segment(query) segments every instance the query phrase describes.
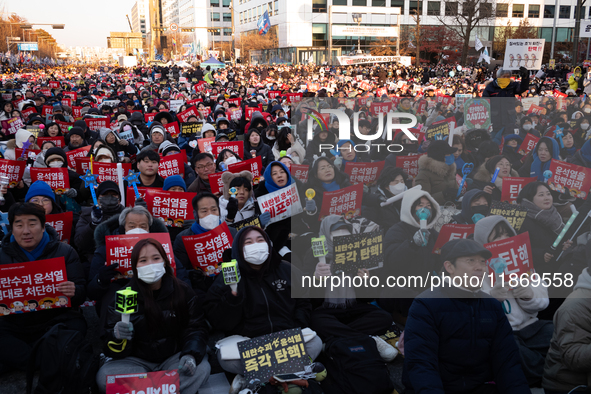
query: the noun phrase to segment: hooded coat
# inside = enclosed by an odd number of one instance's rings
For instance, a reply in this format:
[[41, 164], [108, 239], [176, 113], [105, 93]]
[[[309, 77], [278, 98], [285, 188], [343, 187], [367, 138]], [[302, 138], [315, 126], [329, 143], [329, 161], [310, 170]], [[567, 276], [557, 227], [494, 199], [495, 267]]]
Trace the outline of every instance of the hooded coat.
[[[19, 129], [15, 135], [15, 139], [8, 141], [6, 145], [7, 148], [4, 153], [4, 158], [8, 160], [17, 160], [15, 148], [23, 148], [23, 143], [27, 141], [30, 137], [35, 136], [27, 130], [23, 129]], [[37, 150], [41, 149], [35, 143], [28, 148]]]
[[487, 200], [489, 208], [490, 208], [492, 200], [491, 195], [483, 191], [478, 189], [474, 189], [467, 192], [463, 197], [461, 207], [461, 212], [453, 216], [453, 221], [457, 224], [474, 224], [472, 218], [474, 214], [472, 211], [471, 203], [482, 196], [484, 196]]
[[422, 185], [422, 190], [430, 194], [435, 201], [440, 204], [446, 204], [446, 199], [443, 193], [448, 189], [455, 189], [457, 193], [458, 186], [456, 180], [456, 164], [448, 165], [442, 161], [436, 160], [426, 155], [419, 157], [418, 164], [419, 170], [416, 178], [415, 179], [415, 185]]
[[[490, 186], [493, 174], [492, 174], [486, 169], [485, 164], [482, 164], [474, 176], [472, 184], [467, 189], [471, 190], [475, 189], [482, 190], [487, 186]], [[502, 190], [503, 178], [497, 177], [494, 184], [495, 184], [496, 188], [493, 188], [492, 196], [492, 200], [500, 201], [502, 197]], [[512, 168], [509, 177], [520, 177], [517, 171]]]

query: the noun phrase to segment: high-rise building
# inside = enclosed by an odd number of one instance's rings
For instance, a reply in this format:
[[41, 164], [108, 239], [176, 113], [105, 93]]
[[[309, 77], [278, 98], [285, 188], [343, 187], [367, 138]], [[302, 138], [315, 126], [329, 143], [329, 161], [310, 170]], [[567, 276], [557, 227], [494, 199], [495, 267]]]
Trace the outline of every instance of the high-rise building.
[[163, 19], [164, 27], [168, 28], [172, 23], [179, 25], [179, 0], [162, 0]]
[[132, 28], [134, 33], [142, 33], [142, 37], [145, 39], [147, 34], [150, 32], [150, 26], [148, 6], [148, 0], [137, 0], [133, 6], [131, 10], [131, 20]]
[[219, 43], [223, 41], [231, 41], [231, 12], [230, 8], [231, 0], [178, 0], [179, 4], [179, 14], [180, 28], [189, 27], [196, 28], [192, 35], [191, 40], [197, 47], [203, 50], [220, 50]]

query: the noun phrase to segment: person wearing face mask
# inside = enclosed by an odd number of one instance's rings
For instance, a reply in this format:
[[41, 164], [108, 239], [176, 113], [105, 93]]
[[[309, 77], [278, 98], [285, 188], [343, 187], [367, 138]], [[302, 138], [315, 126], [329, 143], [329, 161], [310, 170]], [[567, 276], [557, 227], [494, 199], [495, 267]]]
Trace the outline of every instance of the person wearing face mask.
[[93, 160], [94, 162], [105, 163], [117, 163], [118, 159], [115, 152], [107, 145], [102, 145], [95, 149]]
[[518, 171], [520, 176], [525, 177], [536, 177], [538, 181], [545, 181], [544, 172], [550, 168], [552, 158], [553, 159], [559, 160], [560, 149], [558, 144], [555, 139], [547, 137], [542, 137], [538, 142], [528, 159], [526, 159], [522, 167]]
[[408, 180], [408, 175], [402, 168], [394, 167], [384, 167], [377, 181], [377, 193], [380, 197], [380, 202], [369, 204], [364, 204], [364, 217], [380, 225], [380, 227], [387, 230], [400, 221], [400, 212], [402, 200], [399, 200], [391, 204], [382, 207], [380, 203], [390, 198], [398, 195], [408, 190], [406, 183]]
[[[488, 159], [485, 163], [480, 166], [474, 175], [472, 184], [468, 186], [468, 190], [476, 189], [481, 190], [492, 196], [492, 200], [500, 201], [502, 196], [503, 178], [508, 177], [518, 177], [519, 175], [517, 171], [513, 170], [510, 162], [504, 155], [497, 155]], [[491, 183], [492, 179], [497, 168], [500, 170], [494, 183]]]
[[[545, 360], [552, 336], [554, 327], [552, 321], [538, 319], [538, 313], [549, 306], [548, 289], [541, 284], [536, 286], [531, 282], [524, 286], [518, 283], [516, 287], [511, 287], [508, 282], [497, 280], [492, 288], [489, 280], [484, 280], [482, 290], [502, 303], [507, 318], [513, 330], [513, 334], [520, 349], [521, 366], [530, 386], [539, 386], [542, 381]], [[498, 215], [494, 215], [477, 221], [474, 232], [474, 240], [481, 245], [509, 238], [518, 235], [506, 219]]]
[[229, 165], [237, 163], [242, 161], [239, 155], [228, 149], [223, 149], [219, 154], [216, 161], [216, 166], [219, 172], [226, 171]]
[[541, 136], [538, 130], [535, 129], [536, 126], [533, 123], [533, 119], [529, 116], [525, 116], [521, 119], [520, 124], [519, 136], [523, 139], [525, 139], [528, 134], [532, 134], [534, 136], [539, 138]]
[[423, 190], [428, 193], [440, 204], [444, 204], [448, 201], [454, 201], [457, 193], [458, 187], [456, 180], [456, 167], [454, 154], [458, 148], [450, 147], [448, 141], [437, 140], [430, 143], [426, 156], [421, 156], [418, 162], [418, 174], [415, 180], [415, 185], [421, 185]]
[[[236, 259], [241, 275], [241, 279], [234, 293], [228, 285], [224, 284], [223, 276], [219, 275], [208, 291], [205, 299], [204, 306], [208, 320], [214, 329], [224, 332], [229, 335], [240, 335], [248, 338], [252, 338], [292, 328], [303, 328], [306, 353], [312, 361], [319, 355], [323, 343], [314, 331], [308, 330], [312, 308], [309, 298], [291, 298], [291, 286], [300, 286], [301, 274], [297, 268], [282, 260], [279, 254], [273, 250], [268, 236], [260, 227], [250, 226], [240, 230], [234, 238], [232, 246], [232, 259]], [[239, 359], [224, 359], [218, 350], [217, 356], [221, 366], [225, 371], [236, 374], [243, 374], [243, 366]], [[233, 392], [238, 393], [246, 383], [241, 375], [237, 375], [232, 385]]]
[[591, 132], [590, 121], [588, 117], [582, 117], [576, 120], [576, 125], [572, 128], [572, 132], [574, 136], [576, 141], [580, 143], [584, 143], [586, 141], [591, 138]]
[[84, 206], [90, 197], [91, 197], [89, 189], [84, 187], [84, 182], [80, 179], [80, 175], [67, 167], [67, 159], [64, 149], [55, 146], [54, 148], [48, 149], [45, 155], [45, 163], [48, 168], [67, 168], [70, 187], [66, 192], [58, 197], [60, 202], [65, 208], [66, 211], [72, 211], [75, 213], [79, 213], [83, 204]]
[[516, 134], [511, 134], [503, 136], [503, 154], [511, 164], [512, 168], [519, 169], [522, 165], [521, 158], [524, 156], [518, 153], [520, 146], [523, 141], [523, 139], [520, 135]]
[[162, 245], [152, 238], [141, 240], [134, 246], [131, 256], [131, 267], [134, 275], [126, 286], [138, 293], [138, 312], [131, 315], [129, 322], [122, 322], [120, 313], [115, 310], [115, 295], [111, 295], [107, 302], [108, 306], [106, 321], [104, 325], [104, 352], [110, 358], [98, 371], [96, 381], [102, 394], [106, 389], [107, 376], [122, 373], [138, 373], [178, 369], [181, 394], [194, 394], [208, 378], [210, 373], [207, 352], [208, 328], [200, 300], [188, 285], [175, 278], [171, 264]]
[[474, 224], [486, 217], [490, 214], [490, 208], [492, 201], [491, 195], [481, 190], [476, 189], [468, 191], [463, 197], [462, 202], [462, 208], [461, 212], [453, 216], [450, 223], [455, 224]]
[[278, 132], [278, 125], [272, 124], [266, 129], [266, 131], [261, 134], [262, 138], [262, 140], [265, 144], [271, 148], [273, 148], [274, 144], [275, 144]]
[[562, 138], [555, 134], [554, 139], [560, 144], [559, 138], [563, 139], [562, 140], [562, 145], [560, 149], [560, 157], [562, 161], [567, 161], [573, 157], [582, 145], [576, 140], [574, 135], [567, 123], [561, 123], [556, 126], [562, 128]]

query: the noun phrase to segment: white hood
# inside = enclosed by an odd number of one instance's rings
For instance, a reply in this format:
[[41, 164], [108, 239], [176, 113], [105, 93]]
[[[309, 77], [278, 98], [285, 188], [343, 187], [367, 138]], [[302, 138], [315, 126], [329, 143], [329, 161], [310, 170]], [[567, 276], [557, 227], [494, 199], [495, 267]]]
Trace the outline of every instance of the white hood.
[[417, 228], [420, 228], [420, 224], [415, 215], [411, 211], [412, 206], [419, 198], [424, 197], [428, 198], [432, 206], [432, 220], [427, 224], [427, 228], [432, 228], [440, 216], [441, 214], [439, 205], [428, 192], [416, 189], [408, 189], [404, 194], [401, 205], [401, 221], [411, 225]]

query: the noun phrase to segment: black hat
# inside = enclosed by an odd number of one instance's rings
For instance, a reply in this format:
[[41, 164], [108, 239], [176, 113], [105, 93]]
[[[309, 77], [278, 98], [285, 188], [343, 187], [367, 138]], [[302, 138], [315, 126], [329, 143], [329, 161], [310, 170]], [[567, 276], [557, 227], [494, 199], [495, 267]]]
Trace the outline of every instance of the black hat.
[[444, 244], [441, 250], [441, 255], [444, 261], [453, 261], [460, 257], [479, 255], [483, 257], [487, 260], [492, 257], [492, 253], [477, 242], [469, 239], [455, 239]]
[[97, 196], [103, 195], [108, 191], [113, 191], [117, 193], [117, 195], [120, 195], [120, 190], [118, 186], [118, 184], [113, 181], [109, 180], [100, 183], [97, 189]]
[[498, 155], [490, 158], [489, 158], [485, 164], [486, 169], [489, 173], [494, 174], [496, 167], [500, 160], [501, 160], [506, 157], [502, 155]]
[[74, 135], [78, 135], [83, 139], [85, 138], [84, 131], [83, 129], [78, 126], [74, 126], [69, 130], [68, 134], [69, 136]]
[[452, 154], [458, 150], [454, 147], [450, 147], [448, 141], [437, 140], [430, 143], [427, 151], [428, 157], [432, 158], [438, 161], [445, 161], [445, 155]]

